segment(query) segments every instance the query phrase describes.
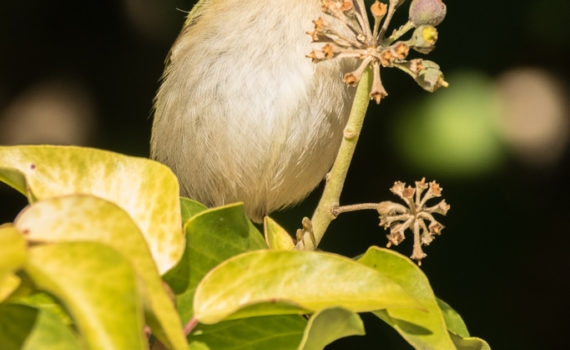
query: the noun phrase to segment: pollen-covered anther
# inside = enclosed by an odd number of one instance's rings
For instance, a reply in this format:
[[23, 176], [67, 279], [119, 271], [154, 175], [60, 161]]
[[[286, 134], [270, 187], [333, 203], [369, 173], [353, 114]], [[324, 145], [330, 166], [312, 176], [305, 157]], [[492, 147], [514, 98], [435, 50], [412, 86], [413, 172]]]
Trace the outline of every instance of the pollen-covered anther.
[[313, 50], [310, 54], [305, 57], [311, 58], [313, 62], [318, 62], [326, 59], [326, 55], [320, 50]]
[[343, 81], [349, 86], [356, 86], [358, 82], [360, 77], [357, 77], [354, 73], [350, 72], [352, 73], [346, 73], [343, 78]]
[[351, 0], [343, 0], [345, 1], [341, 1], [339, 5], [339, 9], [344, 12], [350, 11], [353, 7], [353, 4]]
[[370, 7], [372, 15], [374, 16], [377, 21], [379, 21], [386, 15], [387, 11], [387, 5], [376, 0]]
[[396, 58], [396, 57], [390, 48], [385, 50], [383, 50], [380, 54], [380, 63], [381, 63], [383, 67], [387, 67], [392, 66]]
[[388, 240], [387, 246], [389, 247], [392, 245], [398, 246], [405, 238], [403, 231], [401, 231], [397, 229], [392, 229], [389, 234], [386, 236]]
[[376, 102], [378, 105], [382, 99], [388, 95], [386, 91], [377, 89], [378, 90], [372, 90], [370, 93], [370, 98]]
[[402, 42], [398, 42], [395, 46], [394, 44], [394, 52], [396, 53], [396, 57], [400, 59], [404, 59], [408, 56], [410, 48], [409, 47], [409, 46]]
[[406, 187], [402, 193], [402, 196], [407, 199], [411, 199], [413, 196], [415, 192], [415, 188], [409, 186], [407, 187]]
[[428, 228], [429, 228], [429, 232], [435, 234], [439, 235], [443, 229], [444, 227], [441, 223], [437, 222], [434, 222], [430, 224]]
[[333, 58], [335, 54], [335, 51], [332, 45], [328, 44], [326, 44], [321, 50], [324, 54], [327, 60], [328, 59]]
[[355, 71], [348, 73], [344, 74], [343, 81], [349, 86], [356, 86], [358, 82], [359, 82], [364, 71], [368, 66], [369, 62], [373, 59], [369, 57], [366, 57], [360, 65]]
[[398, 181], [396, 181], [392, 187], [390, 189], [391, 192], [399, 196], [401, 196], [402, 193], [405, 188], [405, 183]]
[[414, 59], [409, 61], [409, 68], [411, 72], [417, 75], [418, 74], [424, 69], [423, 62], [423, 60], [421, 59]]
[[439, 184], [434, 181], [433, 181], [429, 183], [429, 190], [428, 192], [434, 197], [440, 197], [442, 192], [442, 189]]
[[374, 100], [378, 105], [382, 99], [388, 95], [381, 81], [380, 72], [380, 63], [376, 59], [373, 63], [373, 78], [371, 91], [369, 95], [370, 99]]
[[338, 49], [332, 45], [330, 44], [326, 44], [319, 50], [313, 50], [307, 57], [312, 59], [314, 61], [312, 62], [317, 62], [333, 58], [334, 57], [338, 54]]
[[313, 20], [314, 28], [315, 26], [315, 31], [318, 32], [322, 31], [325, 24], [325, 23], [322, 17], [320, 17], [316, 20]]
[[416, 189], [418, 190], [419, 194], [424, 193], [422, 192], [430, 186], [425, 182], [425, 177], [424, 177], [419, 181], [415, 181]]

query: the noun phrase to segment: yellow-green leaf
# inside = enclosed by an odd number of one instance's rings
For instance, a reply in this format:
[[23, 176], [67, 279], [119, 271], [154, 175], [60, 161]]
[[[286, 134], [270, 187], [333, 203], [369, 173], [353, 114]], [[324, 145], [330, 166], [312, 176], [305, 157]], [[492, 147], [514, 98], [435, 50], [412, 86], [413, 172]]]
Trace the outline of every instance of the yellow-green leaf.
[[47, 310], [40, 310], [24, 305], [8, 304], [0, 305], [0, 345], [3, 350], [75, 350], [82, 349], [81, 345], [74, 332], [63, 323], [58, 316]]
[[16, 169], [10, 168], [5, 167], [1, 162], [0, 165], [0, 181], [3, 182], [17, 190], [23, 194], [29, 197], [28, 190], [26, 186], [26, 180], [24, 176], [21, 172]]
[[[64, 325], [72, 325], [73, 321], [65, 309], [58, 300], [49, 294], [45, 292], [39, 292], [35, 291], [35, 293], [26, 296], [14, 298], [11, 302], [32, 307], [36, 309], [49, 311], [52, 314], [56, 315]], [[27, 281], [30, 283], [32, 281]]]
[[457, 350], [491, 350], [491, 348], [486, 341], [480, 338], [474, 337], [467, 337], [463, 338], [460, 336], [450, 333], [451, 337], [455, 345]]
[[477, 337], [471, 337], [465, 323], [460, 315], [448, 304], [441, 299], [437, 299], [438, 304], [442, 311], [451, 338], [458, 350], [492, 350], [485, 340]]
[[243, 209], [243, 204], [237, 203], [202, 211], [187, 221], [185, 226], [186, 240], [186, 249], [183, 256], [177, 265], [164, 275], [164, 280], [169, 284], [176, 295], [178, 311], [184, 323], [188, 322], [193, 315], [192, 304], [196, 287], [205, 274], [225, 260], [231, 257], [247, 251], [267, 248], [262, 236], [245, 215]]
[[327, 345], [338, 339], [349, 336], [356, 335], [364, 335], [365, 333], [363, 322], [357, 313], [338, 307], [333, 307], [322, 310], [318, 312], [311, 317], [305, 330], [304, 335], [298, 350], [322, 350]]
[[151, 253], [138, 227], [126, 212], [113, 203], [90, 195], [71, 195], [62, 197], [56, 197], [36, 202], [24, 209], [16, 219], [15, 225], [20, 231], [25, 232], [28, 239], [33, 242], [51, 242], [92, 241], [104, 243], [114, 248], [130, 261], [136, 272], [142, 279], [145, 289], [145, 295], [148, 299], [147, 308], [147, 317], [153, 331], [160, 339], [174, 349], [183, 349], [187, 347], [180, 320], [173, 305], [164, 289], [156, 266], [152, 258]]
[[280, 315], [276, 316], [271, 316], [255, 317], [236, 320], [224, 321], [211, 325], [207, 325], [199, 324], [188, 338], [191, 350], [233, 350], [237, 349], [258, 350], [296, 350], [302, 338], [307, 322], [304, 318], [298, 315]]
[[0, 277], [21, 267], [24, 263], [26, 259], [26, 242], [20, 233], [11, 225], [0, 225]]
[[[347, 258], [334, 254], [310, 251], [292, 251], [262, 250], [242, 254], [225, 261], [206, 275], [197, 288], [194, 299], [194, 315], [199, 321], [207, 324], [217, 322], [230, 316], [237, 318], [244, 317], [238, 310], [252, 305], [265, 304], [263, 308], [256, 310], [258, 315], [313, 312], [329, 307], [340, 306], [355, 312], [371, 311], [388, 308], [421, 308], [421, 306], [396, 283], [377, 271]], [[246, 316], [254, 316], [249, 308]], [[290, 307], [283, 308], [281, 301]]]
[[4, 275], [0, 274], [0, 303], [4, 301], [8, 297], [17, 289], [21, 282], [19, 277], [12, 273], [5, 273]]
[[451, 306], [441, 299], [437, 298], [437, 302], [441, 310], [442, 310], [446, 325], [448, 330], [453, 333], [462, 337], [469, 337], [470, 334], [465, 323], [462, 318]]
[[415, 349], [426, 350], [456, 350], [451, 340], [441, 311], [438, 306], [433, 292], [427, 278], [417, 265], [407, 258], [391, 250], [375, 247], [371, 247], [358, 261], [381, 272], [399, 284], [424, 307], [428, 312], [411, 309], [394, 309], [389, 307], [385, 310], [373, 313], [379, 317], [398, 331]]
[[70, 194], [91, 194], [115, 203], [126, 211], [138, 225], [149, 245], [152, 253], [161, 273], [165, 272], [175, 264], [182, 254], [184, 246], [183, 236], [180, 225], [181, 220], [178, 183], [176, 177], [167, 167], [148, 159], [131, 157], [111, 152], [87, 148], [60, 146], [18, 146], [14, 147], [0, 147], [0, 179], [28, 196], [31, 201]]
[[295, 245], [291, 237], [286, 230], [282, 228], [279, 224], [270, 217], [266, 216], [264, 220], [264, 233], [266, 241], [270, 249], [285, 250], [290, 250], [294, 249]]
[[25, 270], [39, 289], [44, 290], [58, 298], [70, 312], [81, 335], [91, 349], [120, 350], [125, 349], [134, 350], [148, 348], [143, 334], [144, 320], [143, 313], [142, 298], [137, 287], [137, 278], [130, 262], [115, 250], [101, 243], [87, 242], [77, 242], [75, 243], [61, 243], [37, 246], [30, 249]]
[[191, 217], [203, 211], [208, 209], [206, 206], [198, 202], [185, 197], [180, 197], [181, 210], [182, 222], [183, 226]]

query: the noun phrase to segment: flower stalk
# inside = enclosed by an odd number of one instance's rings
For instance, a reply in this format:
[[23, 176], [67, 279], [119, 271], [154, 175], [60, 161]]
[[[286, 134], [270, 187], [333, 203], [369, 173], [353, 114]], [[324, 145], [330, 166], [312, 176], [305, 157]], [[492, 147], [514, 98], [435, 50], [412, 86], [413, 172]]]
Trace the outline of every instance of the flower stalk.
[[[331, 222], [336, 218], [333, 212], [334, 208], [338, 207], [340, 197], [348, 171], [360, 134], [364, 121], [370, 100], [369, 95], [372, 72], [368, 69], [363, 72], [357, 88], [356, 94], [347, 124], [344, 130], [344, 134], [338, 154], [331, 171], [327, 175], [325, 188], [319, 203], [310, 221], [311, 226], [304, 224], [302, 229], [297, 232], [297, 242], [296, 249], [303, 250], [312, 250], [316, 249]], [[306, 224], [308, 220], [304, 220]]]

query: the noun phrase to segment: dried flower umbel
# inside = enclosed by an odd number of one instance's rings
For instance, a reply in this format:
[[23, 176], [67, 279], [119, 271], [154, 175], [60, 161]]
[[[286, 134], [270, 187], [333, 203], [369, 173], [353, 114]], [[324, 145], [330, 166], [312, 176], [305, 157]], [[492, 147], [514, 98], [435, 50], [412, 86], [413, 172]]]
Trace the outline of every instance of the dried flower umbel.
[[[321, 0], [323, 13], [339, 20], [347, 28], [346, 35], [332, 27], [327, 19], [321, 17], [314, 21], [314, 31], [308, 33], [315, 43], [325, 44], [318, 50], [314, 50], [308, 55], [315, 63], [334, 58], [355, 58], [361, 60], [361, 64], [355, 71], [345, 74], [344, 80], [348, 86], [356, 86], [367, 66], [372, 66], [373, 80], [370, 96], [378, 104], [387, 94], [381, 80], [380, 71], [381, 67], [397, 67], [412, 76], [421, 87], [428, 91], [432, 92], [442, 86], [448, 86], [436, 62], [420, 59], [407, 60], [410, 49], [423, 53], [429, 53], [434, 49], [438, 34], [434, 26], [429, 24], [418, 25], [411, 19], [388, 37], [384, 37], [396, 9], [406, 0], [389, 0], [388, 5], [375, 0], [370, 9], [374, 19], [374, 23], [371, 29], [364, 0]], [[409, 40], [397, 41], [397, 40], [415, 27], [414, 33]], [[417, 2], [431, 2], [435, 1], [445, 6], [440, 0], [413, 0], [412, 5], [418, 9]], [[446, 14], [436, 13], [439, 17], [431, 23], [439, 23]], [[424, 15], [430, 16], [431, 12]], [[432, 7], [426, 6], [432, 11]]]
[[429, 245], [433, 240], [435, 235], [439, 235], [444, 227], [441, 223], [434, 218], [434, 214], [446, 215], [450, 207], [444, 199], [432, 206], [428, 206], [427, 203], [430, 199], [441, 197], [442, 188], [434, 181], [426, 183], [424, 178], [420, 181], [415, 181], [415, 188], [398, 181], [394, 185], [390, 190], [404, 201], [406, 205], [401, 204], [389, 201], [385, 201], [378, 204], [377, 210], [380, 215], [380, 226], [391, 230], [387, 236], [388, 240], [387, 246], [398, 245], [405, 239], [405, 231], [409, 230], [413, 232], [414, 238], [413, 252], [411, 258], [421, 264], [421, 260], [427, 256], [422, 249], [423, 245]]

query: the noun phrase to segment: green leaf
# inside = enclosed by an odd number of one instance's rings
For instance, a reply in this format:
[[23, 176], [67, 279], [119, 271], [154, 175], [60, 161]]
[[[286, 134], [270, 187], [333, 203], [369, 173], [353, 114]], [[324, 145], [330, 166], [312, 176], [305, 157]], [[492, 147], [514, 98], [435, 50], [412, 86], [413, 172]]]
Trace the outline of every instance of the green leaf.
[[485, 340], [475, 337], [470, 337], [462, 338], [461, 336], [450, 333], [452, 339], [455, 345], [457, 350], [492, 350], [488, 344]]
[[182, 258], [176, 267], [164, 275], [164, 279], [170, 286], [177, 296], [177, 307], [183, 323], [189, 322], [193, 312], [192, 306], [195, 289], [201, 279], [213, 268], [230, 257], [247, 251], [267, 248], [262, 236], [246, 217], [244, 213], [242, 204], [233, 204], [227, 206], [210, 209], [193, 216], [185, 225], [186, 239], [186, 249]]
[[443, 314], [446, 325], [448, 330], [453, 333], [462, 337], [469, 337], [470, 334], [465, 323], [462, 318], [451, 306], [441, 299], [437, 298], [437, 302]]
[[490, 346], [482, 339], [475, 337], [471, 337], [465, 323], [462, 318], [452, 307], [442, 300], [438, 298], [437, 301], [439, 306], [443, 313], [450, 336], [455, 345], [458, 350], [491, 350]]
[[42, 292], [36, 292], [36, 293], [22, 297], [21, 297], [11, 301], [15, 304], [26, 305], [37, 309], [49, 311], [51, 313], [59, 317], [62, 323], [69, 325], [73, 324], [73, 321], [62, 305], [55, 299], [50, 295], [46, 293]]
[[180, 197], [181, 210], [182, 222], [183, 225], [193, 216], [203, 211], [208, 209], [206, 206], [198, 202], [185, 197]]
[[356, 335], [364, 335], [365, 333], [363, 322], [359, 316], [354, 312], [338, 307], [321, 310], [312, 316], [304, 333], [303, 339], [297, 350], [322, 350], [327, 345], [338, 339], [349, 336]]
[[40, 310], [24, 305], [8, 304], [0, 305], [0, 342], [3, 350], [76, 350], [82, 348], [75, 334], [60, 320], [58, 316], [46, 310]]
[[11, 225], [7, 224], [0, 226], [0, 277], [21, 267], [24, 263], [26, 259], [26, 244], [25, 240], [19, 232]]
[[223, 321], [213, 325], [207, 325], [199, 324], [188, 338], [191, 350], [227, 350], [241, 349], [256, 350], [295, 350], [301, 341], [307, 322], [303, 317], [296, 315], [282, 315], [278, 316], [273, 316], [255, 317], [237, 320]]
[[4, 274], [0, 274], [0, 303], [10, 296], [19, 286], [21, 282], [20, 278], [14, 274], [10, 273], [6, 273]]
[[25, 262], [27, 254], [26, 242], [18, 230], [8, 223], [4, 225], [0, 225], [0, 302], [4, 301], [7, 298], [18, 288], [21, 282], [20, 278], [16, 276], [13, 272], [20, 268]]
[[186, 349], [187, 346], [179, 317], [174, 306], [163, 287], [161, 279], [148, 247], [139, 228], [125, 211], [113, 203], [90, 195], [71, 195], [43, 200], [35, 203], [24, 209], [16, 219], [15, 226], [20, 230], [27, 233], [28, 240], [34, 242], [48, 242], [93, 241], [104, 243], [114, 248], [130, 261], [136, 272], [142, 279], [145, 289], [144, 295], [148, 298], [147, 309], [147, 319], [153, 331], [161, 340], [175, 349]]
[[455, 349], [448, 333], [442, 313], [438, 306], [433, 292], [427, 278], [417, 265], [407, 258], [393, 251], [372, 246], [358, 261], [379, 271], [400, 285], [425, 308], [427, 312], [414, 309], [394, 309], [389, 307], [374, 314], [396, 329], [414, 348], [423, 350], [432, 349], [436, 350]]
[[[309, 311], [317, 311], [329, 307], [340, 306], [355, 312], [373, 311], [389, 307], [398, 308], [422, 308], [419, 304], [405, 292], [399, 285], [375, 270], [347, 258], [334, 254], [311, 251], [288, 251], [265, 250], [245, 253], [227, 260], [209, 273], [199, 284], [194, 299], [194, 308], [195, 316], [200, 322], [208, 324], [217, 322], [230, 316], [236, 318], [255, 315], [249, 310], [242, 314], [238, 310], [251, 305], [265, 303], [265, 307], [256, 309], [256, 315], [266, 315], [288, 313], [305, 313]], [[289, 305], [285, 310], [280, 303]]]
[[[18, 146], [14, 147], [0, 147], [0, 179], [28, 196], [31, 201], [72, 194], [91, 194], [115, 203], [127, 212], [139, 226], [150, 247], [152, 253], [161, 273], [174, 266], [182, 254], [184, 245], [180, 224], [181, 220], [178, 183], [176, 177], [167, 167], [148, 159], [130, 157], [110, 152], [87, 148], [55, 146]], [[19, 172], [20, 176], [15, 175], [15, 171]]]
[[5, 300], [5, 302], [16, 302], [20, 300], [28, 297], [37, 291], [33, 283], [29, 277], [23, 271], [19, 271], [14, 274], [20, 281], [17, 288], [9, 294]]
[[26, 180], [23, 174], [19, 171], [15, 169], [4, 167], [0, 162], [0, 181], [6, 183], [6, 184], [22, 193], [24, 195], [29, 197], [28, 189], [26, 186]]
[[130, 262], [115, 250], [101, 243], [87, 242], [77, 242], [75, 243], [61, 243], [37, 246], [29, 250], [29, 256], [25, 269], [39, 289], [45, 290], [59, 299], [70, 312], [80, 333], [90, 348], [112, 350], [117, 349], [146, 349], [147, 347], [143, 332], [144, 320], [140, 292], [137, 288], [137, 279]]
[[26, 242], [18, 230], [8, 223], [4, 225], [0, 225], [0, 302], [4, 301], [7, 298], [18, 288], [21, 282], [20, 278], [16, 276], [13, 272], [22, 267], [26, 260], [27, 252]]
[[271, 217], [266, 216], [264, 220], [264, 235], [268, 246], [272, 249], [290, 250], [294, 249], [295, 245], [291, 237], [286, 230], [281, 227], [277, 222], [270, 218]]

